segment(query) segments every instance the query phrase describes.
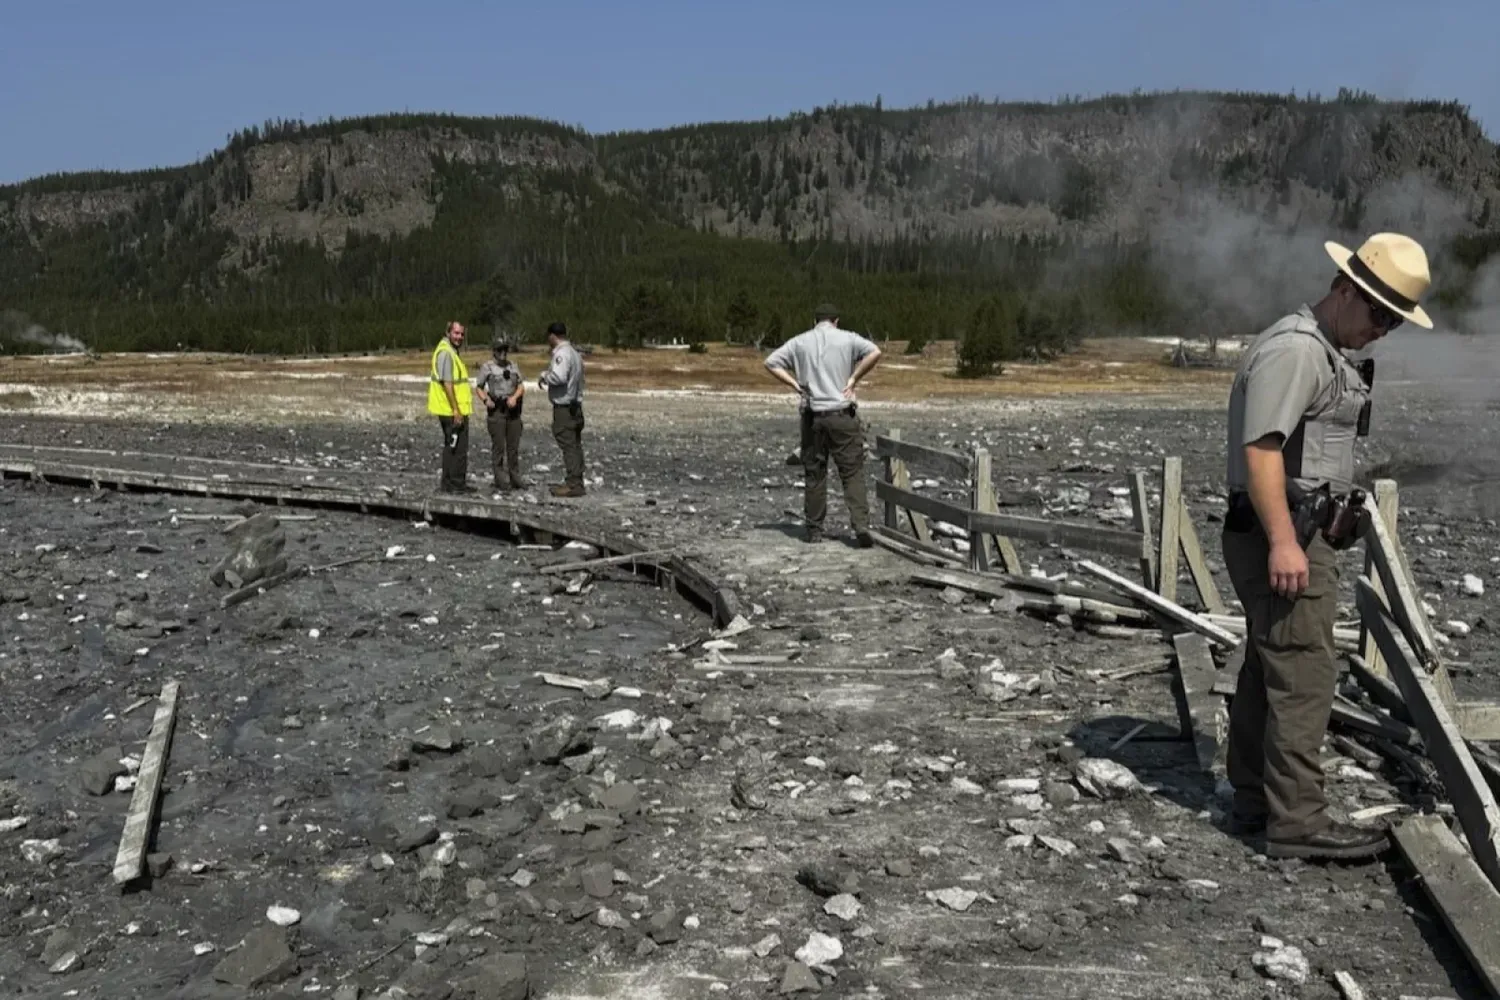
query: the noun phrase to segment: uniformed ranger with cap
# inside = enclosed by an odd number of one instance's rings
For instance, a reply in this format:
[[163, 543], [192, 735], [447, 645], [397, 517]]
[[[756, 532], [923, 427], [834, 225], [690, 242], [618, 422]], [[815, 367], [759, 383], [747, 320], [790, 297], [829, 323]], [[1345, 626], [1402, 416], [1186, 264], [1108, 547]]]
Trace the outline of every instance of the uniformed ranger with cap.
[[837, 467], [857, 546], [867, 548], [874, 544], [869, 531], [869, 506], [864, 471], [865, 443], [855, 401], [855, 387], [878, 363], [883, 353], [867, 338], [838, 326], [838, 310], [826, 303], [815, 309], [815, 327], [794, 337], [770, 354], [764, 363], [771, 375], [798, 393], [800, 405], [802, 462], [804, 470], [804, 514], [809, 542], [822, 542], [827, 509], [826, 494], [827, 467], [830, 456]]
[[486, 422], [492, 445], [493, 486], [500, 490], [524, 488], [527, 484], [521, 478], [519, 464], [519, 448], [524, 426], [522, 412], [525, 389], [521, 373], [516, 365], [509, 360], [510, 340], [505, 334], [497, 334], [492, 341], [493, 359], [481, 365], [475, 380], [476, 391], [487, 412]]
[[538, 379], [538, 386], [546, 390], [553, 410], [553, 433], [562, 455], [565, 472], [564, 482], [551, 486], [551, 495], [559, 497], [581, 497], [585, 495], [584, 475], [585, 465], [581, 440], [585, 424], [582, 399], [585, 379], [582, 357], [570, 342], [566, 324], [554, 321], [547, 330], [551, 356], [548, 368]]
[[1394, 233], [1377, 233], [1354, 253], [1332, 241], [1324, 245], [1338, 268], [1327, 295], [1272, 324], [1249, 345], [1240, 361], [1229, 397], [1227, 467], [1229, 506], [1222, 536], [1224, 559], [1247, 620], [1246, 654], [1231, 707], [1227, 768], [1235, 796], [1229, 829], [1264, 841], [1267, 856], [1321, 859], [1372, 858], [1387, 846], [1386, 833], [1334, 821], [1327, 813], [1319, 753], [1331, 711], [1338, 673], [1333, 635], [1339, 575], [1337, 551], [1353, 542], [1360, 529], [1329, 513], [1363, 498], [1353, 484], [1355, 440], [1368, 430], [1373, 361], [1357, 367], [1343, 352], [1364, 349], [1407, 320], [1427, 329], [1433, 324], [1419, 302], [1431, 283], [1427, 255], [1416, 241]]
[[463, 325], [455, 321], [449, 323], [443, 339], [438, 343], [431, 357], [427, 408], [429, 413], [438, 417], [443, 436], [440, 488], [443, 492], [473, 492], [474, 488], [467, 483], [468, 449], [468, 417], [472, 411], [472, 391], [466, 366], [458, 353], [463, 344], [466, 332]]

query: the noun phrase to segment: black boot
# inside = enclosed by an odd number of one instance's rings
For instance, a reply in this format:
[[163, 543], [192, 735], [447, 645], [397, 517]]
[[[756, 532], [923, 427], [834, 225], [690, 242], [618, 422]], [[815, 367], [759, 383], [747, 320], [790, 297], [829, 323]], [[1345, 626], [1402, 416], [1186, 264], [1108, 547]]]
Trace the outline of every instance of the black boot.
[[1266, 856], [1273, 858], [1297, 858], [1315, 860], [1351, 860], [1372, 858], [1389, 848], [1389, 840], [1385, 831], [1366, 829], [1340, 823], [1335, 823], [1324, 829], [1295, 839], [1281, 840], [1267, 839]]

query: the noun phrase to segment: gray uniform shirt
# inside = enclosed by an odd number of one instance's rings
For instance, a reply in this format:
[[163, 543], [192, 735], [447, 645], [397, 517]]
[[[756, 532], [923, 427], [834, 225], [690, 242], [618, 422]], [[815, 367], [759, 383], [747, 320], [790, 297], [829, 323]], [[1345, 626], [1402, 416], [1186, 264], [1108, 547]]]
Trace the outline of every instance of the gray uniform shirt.
[[483, 363], [476, 376], [475, 383], [476, 387], [484, 390], [492, 400], [501, 405], [515, 392], [522, 380], [521, 374], [516, 366], [508, 360], [503, 364], [490, 360]]
[[834, 411], [848, 406], [849, 402], [843, 395], [845, 385], [858, 364], [877, 349], [873, 342], [859, 334], [841, 329], [831, 323], [821, 322], [811, 329], [790, 339], [768, 357], [766, 363], [768, 367], [790, 371], [802, 388], [806, 404], [814, 413]]
[[1230, 492], [1247, 490], [1249, 477], [1244, 447], [1270, 434], [1280, 434], [1290, 484], [1302, 490], [1315, 489], [1326, 481], [1338, 492], [1348, 488], [1353, 475], [1354, 425], [1368, 392], [1357, 370], [1322, 334], [1309, 306], [1305, 305], [1262, 332], [1247, 348], [1235, 376], [1228, 406], [1227, 483]]
[[553, 351], [549, 368], [539, 379], [541, 385], [547, 388], [550, 402], [554, 405], [564, 405], [580, 402], [584, 389], [584, 370], [581, 356], [569, 341], [562, 341]]
[[454, 382], [453, 354], [448, 351], [442, 351], [437, 356], [436, 366], [437, 382]]

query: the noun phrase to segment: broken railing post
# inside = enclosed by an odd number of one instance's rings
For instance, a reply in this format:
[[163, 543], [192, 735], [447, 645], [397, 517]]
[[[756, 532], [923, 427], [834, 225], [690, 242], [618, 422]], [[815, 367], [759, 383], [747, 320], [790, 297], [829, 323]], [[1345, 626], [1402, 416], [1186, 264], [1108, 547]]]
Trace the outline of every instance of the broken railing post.
[[[976, 510], [983, 510], [985, 495], [993, 496], [991, 460], [988, 450], [981, 448], [974, 448], [971, 453], [970, 505]], [[976, 572], [984, 572], [990, 568], [989, 536], [972, 529], [969, 534], [969, 553], [970, 569]]]
[[1130, 475], [1129, 482], [1133, 528], [1142, 535], [1142, 546], [1140, 561], [1143, 584], [1149, 589], [1156, 590], [1158, 583], [1157, 576], [1156, 553], [1154, 545], [1150, 508], [1144, 473], [1137, 470]]
[[[1376, 506], [1386, 530], [1393, 539], [1399, 537], [1397, 528], [1399, 496], [1397, 482], [1392, 479], [1379, 479], [1372, 484]], [[1361, 631], [1360, 653], [1371, 674], [1382, 679], [1389, 677], [1384, 662], [1377, 646], [1362, 622]], [[1374, 554], [1366, 549], [1363, 574], [1372, 578], [1377, 596], [1385, 600], [1385, 589], [1373, 572]]]
[[169, 749], [175, 725], [180, 684], [176, 681], [168, 681], [162, 688], [158, 705], [142, 756], [136, 784], [127, 815], [113, 871], [113, 881], [119, 885], [125, 885], [139, 877], [145, 864]]
[[1181, 503], [1181, 478], [1182, 466], [1180, 457], [1170, 456], [1163, 459], [1162, 468], [1162, 491], [1157, 593], [1167, 601], [1176, 602], [1178, 567], [1179, 530]]

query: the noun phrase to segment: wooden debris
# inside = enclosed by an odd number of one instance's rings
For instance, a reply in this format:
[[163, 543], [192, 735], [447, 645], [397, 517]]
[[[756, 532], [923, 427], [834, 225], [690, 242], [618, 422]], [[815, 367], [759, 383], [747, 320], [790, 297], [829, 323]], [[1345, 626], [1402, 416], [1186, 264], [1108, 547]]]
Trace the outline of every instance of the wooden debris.
[[[1500, 886], [1500, 807], [1466, 746], [1461, 731], [1441, 699], [1431, 677], [1410, 660], [1395, 639], [1391, 621], [1369, 578], [1362, 575], [1357, 584], [1357, 597], [1361, 613], [1382, 654], [1421, 736], [1428, 756], [1437, 769], [1462, 826], [1476, 862], [1494, 884]], [[1395, 593], [1388, 580], [1387, 593]]]
[[1137, 471], [1131, 474], [1129, 481], [1130, 495], [1132, 510], [1132, 522], [1134, 529], [1142, 535], [1142, 550], [1140, 556], [1140, 562], [1143, 584], [1149, 589], [1155, 590], [1157, 586], [1157, 576], [1156, 553], [1153, 544], [1149, 501], [1143, 472]]
[[126, 818], [113, 872], [113, 881], [123, 886], [141, 876], [148, 850], [168, 753], [175, 725], [180, 685], [178, 681], [168, 681], [163, 687], [137, 775], [137, 782]]
[[964, 566], [968, 564], [963, 556], [955, 552], [943, 549], [931, 543], [924, 543], [914, 538], [882, 526], [874, 526], [871, 532], [872, 539], [881, 547], [912, 560], [933, 565], [945, 565]]
[[1079, 564], [1081, 569], [1114, 585], [1152, 610], [1157, 611], [1207, 637], [1227, 649], [1232, 649], [1239, 644], [1239, 639], [1230, 633], [1158, 594], [1130, 581], [1106, 568], [1087, 560], [1082, 560]]
[[[910, 490], [910, 477], [905, 455], [921, 458], [924, 451], [936, 453], [937, 449], [924, 449], [920, 446], [904, 444], [898, 429], [890, 431], [886, 437], [876, 437], [875, 453], [884, 459], [884, 481], [901, 491]], [[914, 538], [925, 544], [932, 544], [931, 531], [926, 519], [910, 508], [901, 506], [891, 498], [885, 497], [885, 526], [892, 531], [898, 530], [900, 511], [905, 510]], [[962, 461], [962, 470], [957, 477], [967, 477], [969, 471], [964, 456], [951, 452], [925, 456], [926, 460], [939, 462], [956, 459]], [[879, 496], [879, 483], [877, 483], [877, 496]]]
[[1365, 992], [1354, 979], [1350, 973], [1340, 970], [1333, 973], [1335, 984], [1341, 993], [1343, 1000], [1367, 1000]]
[[1205, 560], [1202, 548], [1185, 501], [1179, 498], [1178, 530], [1180, 546], [1200, 601], [1209, 613], [1224, 614], [1227, 609]]
[[[991, 569], [991, 547], [992, 543], [1005, 572], [1018, 575], [1024, 571], [1012, 539], [1002, 535], [975, 534], [971, 538], [972, 567], [979, 571]], [[999, 514], [999, 507], [993, 484], [992, 458], [986, 449], [975, 449], [971, 460], [972, 468], [972, 502], [975, 509], [982, 513]]]
[[[1372, 484], [1376, 508], [1385, 529], [1393, 540], [1399, 540], [1397, 526], [1399, 501], [1396, 481], [1389, 479], [1379, 479]], [[1368, 667], [1370, 673], [1380, 678], [1388, 680], [1388, 673], [1384, 661], [1365, 627], [1361, 623], [1360, 653]], [[1375, 581], [1378, 596], [1385, 600], [1384, 588], [1374, 570], [1374, 553], [1367, 544], [1364, 559], [1364, 573]]]
[[1128, 743], [1150, 726], [1151, 722], [1142, 722], [1133, 727], [1117, 740], [1109, 746], [1110, 752], [1117, 751]]
[[1421, 815], [1407, 818], [1394, 828], [1393, 837], [1400, 850], [1418, 874], [1418, 880], [1460, 946], [1493, 995], [1500, 995], [1500, 895], [1439, 816]]
[[1211, 774], [1224, 736], [1220, 715], [1222, 700], [1212, 694], [1216, 670], [1208, 640], [1203, 635], [1188, 632], [1175, 635], [1172, 640], [1177, 653], [1177, 666], [1183, 692], [1178, 705], [1182, 734], [1192, 740], [1200, 770]]
[[608, 694], [612, 687], [611, 682], [607, 679], [585, 679], [547, 672], [539, 672], [532, 675], [540, 678], [546, 685], [580, 691], [595, 697], [602, 697]]
[[1369, 735], [1380, 737], [1398, 745], [1413, 746], [1419, 745], [1420, 737], [1416, 730], [1405, 724], [1382, 714], [1376, 714], [1366, 711], [1340, 695], [1335, 695], [1330, 720]]
[[826, 674], [839, 674], [881, 676], [922, 676], [935, 675], [935, 671], [929, 668], [879, 668], [855, 666], [747, 665], [708, 661], [700, 661], [693, 664], [695, 670], [705, 672], [821, 675]]
[[1165, 600], [1175, 603], [1178, 583], [1179, 525], [1183, 506], [1181, 496], [1181, 480], [1182, 466], [1180, 457], [1170, 456], [1163, 459], [1162, 470], [1163, 479], [1160, 530], [1160, 552], [1158, 562], [1158, 585], [1155, 591]]
[[1240, 672], [1243, 667], [1249, 644], [1242, 641], [1229, 655], [1223, 668], [1218, 672], [1212, 689], [1215, 694], [1230, 696], [1234, 695], [1237, 689], [1238, 677]]
[[[1393, 535], [1386, 529], [1384, 520], [1373, 499], [1366, 497], [1366, 508], [1369, 515], [1370, 527], [1365, 537], [1366, 549], [1374, 564], [1385, 593], [1371, 591], [1378, 604], [1389, 606], [1390, 616], [1401, 628], [1408, 640], [1413, 643], [1418, 664], [1432, 671], [1441, 661], [1425, 614], [1418, 600]], [[1366, 615], [1365, 627], [1370, 626]]]
[[310, 567], [302, 565], [270, 577], [261, 579], [232, 592], [221, 599], [220, 605], [221, 609], [227, 609], [247, 601], [261, 593], [275, 588], [309, 573]]
[[899, 430], [893, 430], [884, 435], [877, 435], [874, 444], [874, 452], [877, 457], [893, 459], [906, 463], [915, 463], [935, 468], [939, 475], [958, 481], [969, 479], [971, 470], [970, 457], [956, 451], [935, 448], [903, 441]]
[[588, 570], [600, 567], [647, 562], [656, 563], [677, 554], [677, 549], [660, 549], [598, 558], [580, 561], [549, 565], [538, 568], [540, 574], [562, 574]]

